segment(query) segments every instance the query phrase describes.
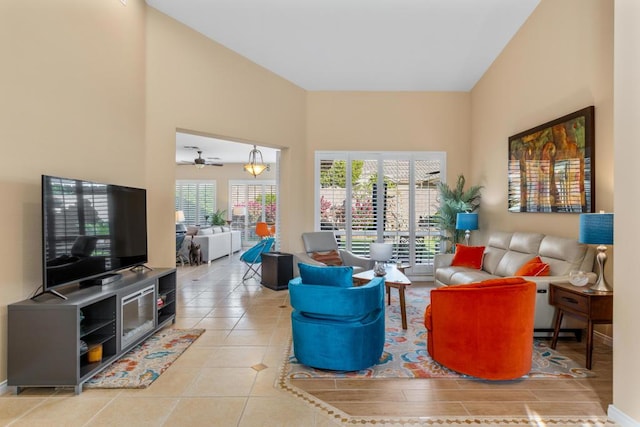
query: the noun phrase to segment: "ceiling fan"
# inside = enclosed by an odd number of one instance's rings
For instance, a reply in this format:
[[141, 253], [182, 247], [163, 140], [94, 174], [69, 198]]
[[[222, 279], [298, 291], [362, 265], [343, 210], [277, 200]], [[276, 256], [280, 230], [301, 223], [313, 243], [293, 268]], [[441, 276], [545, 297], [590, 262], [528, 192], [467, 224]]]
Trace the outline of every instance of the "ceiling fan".
[[206, 166], [223, 166], [222, 162], [212, 162], [209, 160], [221, 160], [217, 157], [207, 157], [206, 159], [202, 157], [202, 151], [196, 148], [198, 155], [192, 162], [186, 161], [181, 161], [177, 164], [192, 164], [196, 166], [196, 168], [202, 168]]

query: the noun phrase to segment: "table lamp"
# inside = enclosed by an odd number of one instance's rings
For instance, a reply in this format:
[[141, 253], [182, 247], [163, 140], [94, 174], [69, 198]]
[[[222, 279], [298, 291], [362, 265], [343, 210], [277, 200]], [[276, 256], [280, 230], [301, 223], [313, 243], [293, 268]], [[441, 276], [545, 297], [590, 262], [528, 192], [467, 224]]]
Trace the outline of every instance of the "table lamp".
[[374, 274], [377, 276], [383, 276], [386, 274], [385, 267], [385, 263], [391, 259], [393, 254], [393, 248], [391, 244], [381, 243], [370, 243], [370, 258], [375, 261], [374, 270]]
[[478, 213], [461, 212], [457, 213], [456, 222], [456, 230], [465, 230], [465, 244], [469, 247], [470, 231], [478, 229]]
[[596, 256], [598, 267], [598, 277], [595, 284], [591, 287], [591, 291], [611, 292], [612, 288], [607, 282], [604, 273], [604, 267], [607, 259], [606, 252], [608, 244], [613, 244], [613, 213], [602, 213], [597, 213], [581, 214], [579, 224], [579, 242], [587, 244], [596, 244], [598, 252]]

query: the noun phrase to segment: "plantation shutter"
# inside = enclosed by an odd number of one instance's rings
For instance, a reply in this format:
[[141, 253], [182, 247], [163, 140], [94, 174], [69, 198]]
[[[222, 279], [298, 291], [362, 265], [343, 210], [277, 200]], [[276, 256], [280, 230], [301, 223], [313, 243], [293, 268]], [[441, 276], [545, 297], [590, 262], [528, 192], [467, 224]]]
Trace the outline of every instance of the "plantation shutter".
[[255, 233], [256, 222], [266, 222], [270, 224], [275, 224], [277, 212], [277, 186], [275, 182], [271, 181], [230, 181], [230, 188], [229, 207], [231, 214], [231, 225], [234, 230], [240, 230], [242, 233], [242, 242], [251, 245], [260, 239]]
[[341, 248], [349, 250], [356, 254], [368, 256], [370, 242], [385, 242], [393, 245], [393, 260], [411, 264], [413, 273], [431, 274], [435, 254], [441, 252], [441, 233], [432, 219], [439, 206], [438, 197], [438, 184], [445, 171], [445, 153], [428, 153], [381, 152], [373, 153], [343, 152], [316, 152], [316, 229], [333, 231]]
[[184, 223], [187, 225], [196, 225], [203, 226], [210, 225], [211, 216], [216, 209], [216, 181], [203, 181], [181, 180], [176, 182], [175, 210], [184, 212], [185, 219]]

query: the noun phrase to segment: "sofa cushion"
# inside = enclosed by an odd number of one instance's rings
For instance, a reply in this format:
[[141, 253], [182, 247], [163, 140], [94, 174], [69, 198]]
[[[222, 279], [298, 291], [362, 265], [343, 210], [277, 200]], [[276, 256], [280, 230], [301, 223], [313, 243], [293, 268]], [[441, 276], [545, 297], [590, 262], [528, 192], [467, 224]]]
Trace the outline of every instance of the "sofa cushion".
[[208, 228], [203, 228], [199, 229], [197, 235], [212, 235], [213, 233], [213, 229], [210, 227], [206, 227]]
[[343, 265], [343, 263], [339, 253], [337, 250], [330, 250], [332, 251], [320, 252], [313, 252], [309, 255], [315, 260], [329, 266], [339, 266]]
[[452, 262], [451, 266], [465, 267], [477, 269], [481, 269], [485, 246], [468, 246], [460, 244], [457, 244], [454, 256]]
[[450, 280], [452, 285], [464, 284], [472, 282], [483, 281], [499, 277], [491, 274], [482, 270], [466, 268], [454, 267], [459, 269], [452, 275]]
[[536, 233], [514, 232], [511, 239], [509, 246], [509, 250], [512, 251], [522, 252], [532, 254], [538, 253], [541, 242], [545, 236], [544, 234]]
[[[540, 245], [539, 254], [544, 262], [550, 264], [550, 275], [566, 275], [572, 270], [581, 270], [592, 271], [593, 257], [587, 257], [587, 245], [578, 243], [573, 239], [554, 236], [546, 236], [542, 241]], [[587, 265], [583, 265], [583, 261], [588, 259]]]
[[528, 261], [523, 265], [516, 271], [515, 276], [549, 276], [550, 272], [549, 264], [543, 262], [539, 256], [536, 256]]
[[298, 266], [299, 267], [300, 277], [303, 284], [345, 287], [353, 287], [353, 268], [350, 266], [315, 266], [303, 263], [299, 263]]
[[531, 259], [537, 253], [527, 253], [512, 251], [507, 251], [503, 256], [498, 265], [495, 271], [495, 275], [503, 277], [515, 276], [518, 269]]

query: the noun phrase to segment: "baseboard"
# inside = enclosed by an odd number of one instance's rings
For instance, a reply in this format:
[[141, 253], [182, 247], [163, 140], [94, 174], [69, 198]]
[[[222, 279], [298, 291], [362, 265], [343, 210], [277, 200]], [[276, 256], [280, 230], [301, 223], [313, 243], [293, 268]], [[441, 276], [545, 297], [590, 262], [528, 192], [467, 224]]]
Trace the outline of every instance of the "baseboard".
[[0, 382], [0, 396], [6, 394], [8, 390], [7, 381], [8, 380], [3, 380], [5, 381]]
[[607, 414], [608, 418], [614, 421], [618, 425], [622, 427], [640, 427], [640, 423], [624, 413], [618, 409], [613, 405], [609, 405]]

